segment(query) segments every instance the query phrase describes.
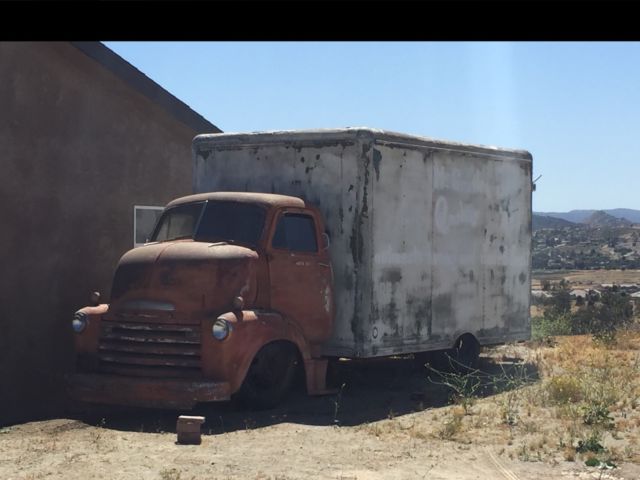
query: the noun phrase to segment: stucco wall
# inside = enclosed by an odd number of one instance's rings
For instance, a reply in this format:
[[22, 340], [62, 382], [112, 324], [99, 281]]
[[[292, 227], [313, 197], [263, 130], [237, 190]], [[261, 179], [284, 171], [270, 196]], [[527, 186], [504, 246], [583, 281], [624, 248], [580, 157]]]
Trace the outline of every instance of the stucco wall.
[[191, 193], [190, 141], [197, 132], [178, 121], [167, 112], [69, 43], [0, 43], [0, 251], [3, 265], [0, 277], [0, 424], [57, 413], [62, 405], [62, 374], [70, 367], [72, 358], [72, 335], [69, 323], [75, 309], [85, 305], [92, 290], [100, 290], [107, 299], [112, 274], [118, 258], [133, 245], [133, 205], [163, 205], [174, 197]]

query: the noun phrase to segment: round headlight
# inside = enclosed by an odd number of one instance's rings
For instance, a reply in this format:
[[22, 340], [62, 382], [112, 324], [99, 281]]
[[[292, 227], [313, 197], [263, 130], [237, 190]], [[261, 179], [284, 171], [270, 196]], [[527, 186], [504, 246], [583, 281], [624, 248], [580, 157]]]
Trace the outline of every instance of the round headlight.
[[224, 340], [228, 336], [230, 331], [230, 327], [229, 322], [222, 318], [218, 318], [213, 325], [212, 330], [212, 334], [215, 339], [220, 340]]
[[80, 333], [85, 330], [88, 323], [87, 315], [82, 312], [76, 312], [72, 321], [72, 327], [75, 333]]

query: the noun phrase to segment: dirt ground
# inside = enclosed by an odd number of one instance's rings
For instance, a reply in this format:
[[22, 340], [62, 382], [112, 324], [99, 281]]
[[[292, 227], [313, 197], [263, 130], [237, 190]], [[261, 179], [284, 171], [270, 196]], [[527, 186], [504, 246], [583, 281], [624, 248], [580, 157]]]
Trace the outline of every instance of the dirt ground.
[[[242, 411], [229, 404], [202, 406], [189, 413], [206, 416], [201, 446], [176, 445], [175, 423], [178, 415], [187, 412], [147, 410], [103, 410], [82, 419], [62, 418], [16, 425], [0, 429], [0, 479], [159, 479], [163, 480], [208, 479], [321, 479], [344, 480], [389, 479], [522, 479], [640, 479], [640, 467], [634, 452], [639, 424], [609, 440], [627, 453], [614, 469], [588, 468], [582, 458], [568, 458], [557, 445], [564, 437], [563, 428], [551, 430], [555, 420], [542, 410], [526, 411], [525, 403], [520, 403], [518, 421], [511, 425], [505, 423], [500, 413], [510, 398], [508, 389], [497, 395], [484, 385], [475, 392], [480, 398], [463, 414], [461, 405], [449, 405], [450, 389], [438, 384], [440, 377], [427, 378], [427, 371], [409, 357], [368, 362], [342, 362], [334, 369], [334, 379], [342, 388], [337, 395], [312, 398], [296, 391], [279, 409], [261, 412]], [[536, 363], [529, 361], [540, 351], [521, 345], [493, 349], [481, 357], [481, 370], [496, 374], [520, 367], [531, 384], [518, 390], [521, 399], [540, 381]], [[532, 389], [529, 398], [539, 395]]]

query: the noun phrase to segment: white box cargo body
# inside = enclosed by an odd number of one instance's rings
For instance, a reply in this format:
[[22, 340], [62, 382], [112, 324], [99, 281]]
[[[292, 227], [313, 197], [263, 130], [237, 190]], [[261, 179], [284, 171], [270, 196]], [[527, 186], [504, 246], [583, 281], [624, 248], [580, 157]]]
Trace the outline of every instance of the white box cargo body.
[[330, 235], [335, 291], [336, 316], [333, 336], [323, 350], [327, 356], [370, 357], [450, 348], [461, 334], [471, 333], [484, 345], [530, 338], [531, 185], [532, 159], [528, 152], [448, 142], [365, 128], [327, 130], [198, 135], [193, 141], [194, 193], [217, 191], [246, 191], [276, 193], [300, 197], [321, 209]]

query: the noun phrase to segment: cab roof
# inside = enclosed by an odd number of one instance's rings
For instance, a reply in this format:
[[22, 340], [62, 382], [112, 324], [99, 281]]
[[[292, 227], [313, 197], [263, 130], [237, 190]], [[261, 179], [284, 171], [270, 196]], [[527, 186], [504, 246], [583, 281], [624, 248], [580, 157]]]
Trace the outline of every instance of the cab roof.
[[216, 201], [223, 201], [258, 204], [267, 207], [287, 207], [304, 208], [306, 205], [304, 201], [297, 197], [268, 193], [240, 192], [210, 192], [185, 196], [176, 199], [167, 204], [166, 208], [182, 204], [211, 200]]

